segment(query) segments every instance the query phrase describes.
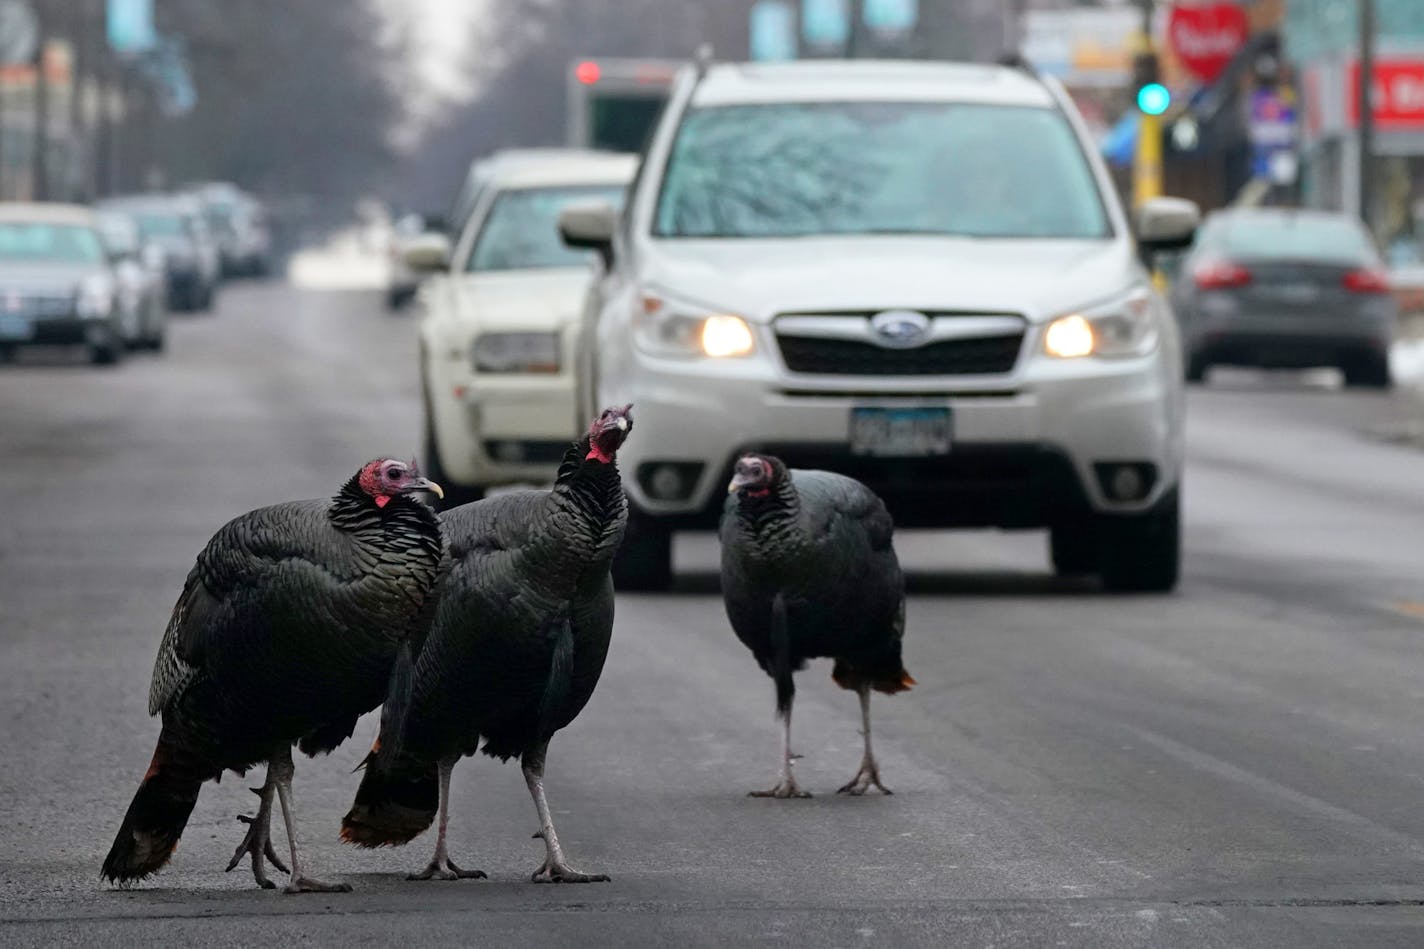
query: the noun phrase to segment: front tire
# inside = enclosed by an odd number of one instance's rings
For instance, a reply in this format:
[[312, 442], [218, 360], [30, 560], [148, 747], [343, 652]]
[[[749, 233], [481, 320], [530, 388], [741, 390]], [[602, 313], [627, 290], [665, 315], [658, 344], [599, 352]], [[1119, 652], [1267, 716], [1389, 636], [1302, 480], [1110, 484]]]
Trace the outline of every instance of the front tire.
[[1346, 386], [1352, 388], [1366, 388], [1384, 390], [1392, 388], [1393, 383], [1388, 356], [1372, 354], [1348, 363], [1342, 367]]
[[1050, 559], [1055, 572], [1059, 577], [1070, 577], [1088, 575], [1098, 571], [1100, 558], [1097, 532], [1091, 520], [1085, 518], [1061, 523], [1050, 527], [1049, 537]]
[[672, 583], [672, 532], [657, 520], [639, 512], [630, 505], [627, 524], [622, 543], [613, 560], [612, 573], [615, 588], [630, 591], [657, 592], [668, 590]]
[[101, 343], [94, 343], [89, 346], [89, 361], [95, 365], [113, 366], [121, 362], [126, 347], [122, 339], [115, 334], [111, 334], [109, 338]]
[[1101, 576], [1104, 587], [1111, 592], [1170, 592], [1177, 584], [1181, 570], [1180, 491], [1175, 487], [1149, 512], [1133, 515], [1100, 515], [1099, 532], [1101, 547]]
[[1187, 382], [1199, 384], [1204, 382], [1210, 364], [1199, 354], [1194, 353], [1189, 357], [1185, 370], [1185, 377]]
[[440, 462], [439, 452], [432, 425], [429, 420], [429, 411], [427, 407], [422, 449], [423, 461], [426, 475], [441, 486], [444, 492], [444, 497], [436, 503], [437, 510], [446, 510], [484, 499], [485, 491], [483, 486], [463, 484], [452, 479], [444, 470]]

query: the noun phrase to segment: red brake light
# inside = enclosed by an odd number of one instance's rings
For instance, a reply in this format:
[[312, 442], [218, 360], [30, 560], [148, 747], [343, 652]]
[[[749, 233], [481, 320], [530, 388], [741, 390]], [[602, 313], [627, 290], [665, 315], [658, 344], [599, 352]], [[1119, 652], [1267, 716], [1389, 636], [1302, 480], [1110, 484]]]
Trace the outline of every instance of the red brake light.
[[574, 75], [578, 82], [587, 85], [596, 84], [601, 76], [601, 68], [597, 62], [591, 61], [582, 61], [575, 66]]
[[1389, 292], [1390, 288], [1387, 274], [1379, 270], [1361, 268], [1347, 272], [1342, 278], [1342, 283], [1345, 289], [1355, 293], [1368, 294], [1380, 294]]
[[1251, 272], [1246, 268], [1231, 261], [1215, 261], [1200, 265], [1193, 271], [1193, 278], [1198, 288], [1203, 290], [1237, 288], [1249, 285], [1252, 280]]

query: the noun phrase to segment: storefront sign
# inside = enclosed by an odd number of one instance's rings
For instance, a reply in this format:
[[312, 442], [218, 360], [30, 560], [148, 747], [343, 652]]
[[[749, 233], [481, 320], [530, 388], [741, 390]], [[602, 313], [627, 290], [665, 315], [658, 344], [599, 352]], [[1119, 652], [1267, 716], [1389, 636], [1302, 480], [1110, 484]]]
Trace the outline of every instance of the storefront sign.
[[[1424, 128], [1424, 60], [1382, 60], [1375, 63], [1371, 95], [1374, 122], [1378, 128], [1385, 130], [1416, 129]], [[1351, 63], [1348, 75], [1346, 105], [1348, 120], [1351, 127], [1357, 126], [1359, 117], [1358, 96], [1360, 73], [1358, 63]]]
[[1193, 75], [1204, 82], [1214, 82], [1248, 39], [1249, 25], [1245, 11], [1234, 2], [1203, 3], [1178, 0], [1171, 8], [1167, 23], [1168, 41], [1173, 52]]

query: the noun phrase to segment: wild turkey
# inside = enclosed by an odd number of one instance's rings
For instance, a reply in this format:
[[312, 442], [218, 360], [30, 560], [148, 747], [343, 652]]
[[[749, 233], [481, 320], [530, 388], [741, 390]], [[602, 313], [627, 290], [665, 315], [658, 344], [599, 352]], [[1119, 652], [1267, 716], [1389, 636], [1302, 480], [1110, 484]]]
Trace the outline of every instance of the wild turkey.
[[537, 812], [547, 860], [533, 876], [535, 882], [589, 882], [609, 879], [570, 868], [559, 844], [542, 783], [550, 737], [574, 720], [590, 698], [600, 676], [611, 637], [614, 609], [610, 564], [626, 524], [626, 505], [615, 458], [632, 425], [629, 407], [606, 409], [564, 456], [553, 489], [500, 496], [459, 507], [442, 514], [448, 561], [429, 635], [417, 662], [412, 703], [401, 735], [383, 726], [377, 747], [382, 752], [398, 738], [401, 751], [386, 763], [374, 749], [351, 809], [343, 821], [342, 840], [363, 847], [405, 844], [440, 818], [434, 857], [417, 879], [484, 876], [480, 871], [463, 871], [449, 860], [446, 838], [451, 770], [460, 757], [480, 751], [503, 760], [518, 756]]
[[[326, 884], [305, 875], [299, 854], [291, 794], [292, 742], [308, 755], [332, 751], [351, 734], [359, 716], [387, 700], [386, 716], [398, 718], [409, 698], [413, 637], [429, 602], [443, 551], [437, 515], [411, 492], [442, 489], [417, 473], [414, 464], [386, 458], [365, 464], [332, 499], [291, 502], [252, 511], [226, 524], [209, 542], [189, 574], [160, 645], [149, 696], [149, 714], [162, 715], [162, 727], [152, 762], [127, 812], [101, 872], [108, 880], [126, 885], [156, 872], [169, 860], [197, 800], [201, 784], [229, 769], [241, 772], [264, 760], [268, 766], [256, 816], [239, 818], [250, 825], [227, 870], [251, 854], [254, 879], [262, 888], [274, 888], [263, 867], [264, 857], [291, 876], [286, 891], [350, 891], [347, 884]], [[291, 851], [290, 872], [276, 855], [269, 836], [273, 793], [280, 799]]]
[[886, 794], [892, 793], [881, 782], [871, 745], [869, 690], [893, 694], [908, 689], [915, 683], [902, 664], [901, 649], [904, 626], [904, 580], [892, 545], [893, 523], [883, 503], [872, 491], [854, 479], [823, 471], [787, 469], [779, 458], [748, 453], [737, 461], [720, 525], [722, 592], [733, 631], [775, 683], [777, 710], [784, 726], [778, 782], [769, 790], [752, 792], [752, 796], [808, 797], [791, 774], [790, 727], [795, 690], [793, 676], [810, 658], [833, 657], [835, 683], [858, 693], [862, 709], [864, 752], [859, 772], [839, 791], [860, 796], [872, 784]]

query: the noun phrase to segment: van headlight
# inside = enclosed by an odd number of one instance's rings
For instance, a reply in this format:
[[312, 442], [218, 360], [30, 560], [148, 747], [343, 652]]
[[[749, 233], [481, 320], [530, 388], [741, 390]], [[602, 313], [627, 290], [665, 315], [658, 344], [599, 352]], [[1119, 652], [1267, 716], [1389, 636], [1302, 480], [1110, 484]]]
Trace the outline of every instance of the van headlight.
[[640, 308], [633, 320], [634, 337], [641, 349], [654, 355], [691, 357], [728, 358], [748, 356], [756, 350], [755, 337], [750, 325], [740, 316], [669, 300], [661, 295], [652, 292], [641, 295]]
[[1094, 356], [1109, 358], [1145, 355], [1155, 349], [1160, 337], [1158, 309], [1149, 290], [1143, 287], [1136, 287], [1121, 296], [1102, 304], [1080, 309], [1059, 317], [1048, 324], [1043, 337], [1044, 350], [1049, 356], [1067, 359]]
[[77, 289], [75, 304], [77, 316], [88, 319], [101, 319], [109, 316], [114, 306], [114, 290], [110, 281], [102, 277], [93, 277], [83, 281]]
[[514, 332], [483, 334], [477, 337], [472, 348], [472, 363], [475, 371], [493, 373], [531, 373], [548, 374], [557, 373], [560, 368], [560, 338], [558, 333]]

